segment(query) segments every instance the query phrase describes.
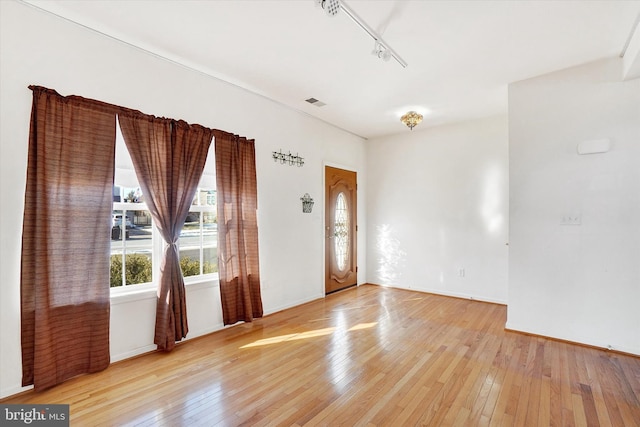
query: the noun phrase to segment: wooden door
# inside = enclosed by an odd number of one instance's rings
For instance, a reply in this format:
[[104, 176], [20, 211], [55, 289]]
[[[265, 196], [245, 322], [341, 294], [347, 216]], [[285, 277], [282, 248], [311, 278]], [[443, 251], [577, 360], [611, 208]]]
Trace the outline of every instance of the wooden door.
[[357, 207], [356, 203], [357, 197], [357, 181], [355, 172], [335, 168], [326, 166], [325, 171], [325, 293], [329, 293], [349, 287], [357, 284]]

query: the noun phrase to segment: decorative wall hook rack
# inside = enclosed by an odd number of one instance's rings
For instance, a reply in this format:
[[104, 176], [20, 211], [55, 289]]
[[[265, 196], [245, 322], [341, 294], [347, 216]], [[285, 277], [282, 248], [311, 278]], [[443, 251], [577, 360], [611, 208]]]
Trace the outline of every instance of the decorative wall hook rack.
[[283, 153], [281, 149], [278, 152], [274, 151], [272, 153], [272, 157], [275, 162], [279, 162], [282, 164], [287, 164], [291, 166], [295, 166], [302, 167], [304, 164], [304, 158], [298, 155], [297, 152], [294, 156], [290, 151], [287, 153]]

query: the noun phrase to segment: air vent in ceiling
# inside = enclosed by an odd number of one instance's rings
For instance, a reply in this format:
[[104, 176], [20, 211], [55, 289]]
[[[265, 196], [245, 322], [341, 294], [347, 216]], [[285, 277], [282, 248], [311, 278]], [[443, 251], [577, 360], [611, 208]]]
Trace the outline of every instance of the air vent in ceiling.
[[305, 100], [305, 101], [315, 106], [320, 107], [325, 106], [326, 104], [312, 97]]

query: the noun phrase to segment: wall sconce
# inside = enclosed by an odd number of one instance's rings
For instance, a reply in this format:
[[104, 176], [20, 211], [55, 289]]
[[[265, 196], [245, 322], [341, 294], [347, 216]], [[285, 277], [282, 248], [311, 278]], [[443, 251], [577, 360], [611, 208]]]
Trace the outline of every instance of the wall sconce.
[[302, 209], [303, 213], [310, 213], [312, 212], [312, 208], [314, 204], [314, 200], [312, 199], [308, 193], [305, 193], [303, 197], [299, 198], [302, 202]]
[[286, 154], [279, 150], [279, 152], [273, 151], [272, 153], [272, 157], [275, 162], [279, 162], [282, 164], [287, 164], [291, 166], [295, 165], [301, 168], [304, 164], [304, 158], [298, 155], [292, 155], [290, 151]]

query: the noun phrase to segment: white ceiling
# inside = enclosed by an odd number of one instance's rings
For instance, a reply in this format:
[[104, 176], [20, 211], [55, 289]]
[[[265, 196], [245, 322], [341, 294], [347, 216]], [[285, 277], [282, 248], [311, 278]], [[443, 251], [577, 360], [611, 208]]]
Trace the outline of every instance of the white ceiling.
[[[507, 112], [507, 83], [603, 58], [620, 55], [640, 13], [640, 1], [408, 1], [354, 0], [342, 1], [384, 39], [408, 64], [405, 69], [393, 60], [385, 62], [372, 55], [374, 40], [343, 13], [329, 18], [314, 0], [98, 1], [27, 0], [31, 4], [163, 57], [235, 84], [360, 136], [368, 138], [410, 131], [398, 121], [401, 114], [414, 109], [424, 114], [425, 120], [415, 131], [431, 126]], [[304, 102], [311, 96], [327, 104], [322, 108]]]

